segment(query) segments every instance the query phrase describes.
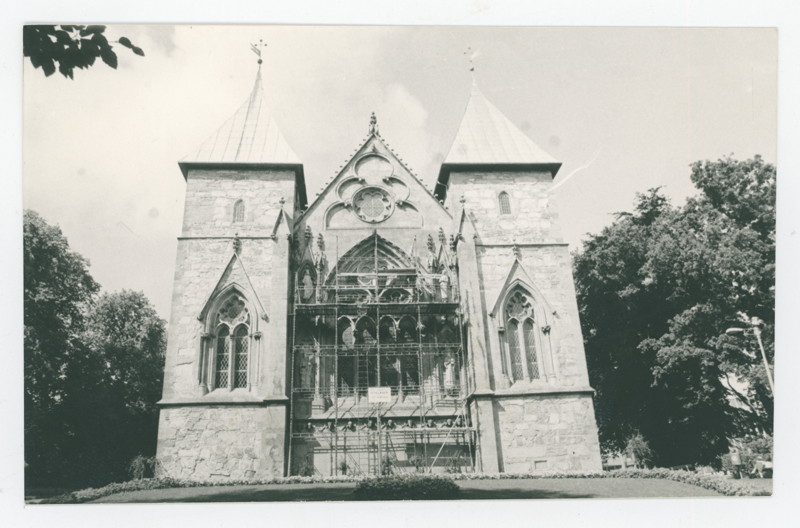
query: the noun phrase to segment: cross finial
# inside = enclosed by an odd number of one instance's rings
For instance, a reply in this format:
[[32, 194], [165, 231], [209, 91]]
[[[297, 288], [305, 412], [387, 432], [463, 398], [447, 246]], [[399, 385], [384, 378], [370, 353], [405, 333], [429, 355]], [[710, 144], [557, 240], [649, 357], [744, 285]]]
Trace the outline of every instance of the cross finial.
[[469, 63], [470, 67], [469, 71], [474, 73], [474, 67], [473, 60], [479, 56], [480, 54], [480, 48], [479, 48], [473, 52], [469, 46], [466, 52], [464, 52], [464, 55], [468, 55], [469, 59]]
[[279, 201], [279, 202], [282, 207], [285, 203], [285, 198], [283, 197], [281, 197]]
[[459, 201], [460, 201], [461, 204], [465, 204], [466, 200], [465, 196], [466, 195], [462, 194]]
[[259, 67], [263, 63], [261, 53], [263, 48], [267, 46], [266, 44], [263, 44], [263, 40], [259, 40], [259, 44], [251, 44], [251, 50], [259, 57], [257, 63], [258, 61]]
[[373, 111], [370, 118], [369, 133], [380, 136], [379, 135], [376, 115]]

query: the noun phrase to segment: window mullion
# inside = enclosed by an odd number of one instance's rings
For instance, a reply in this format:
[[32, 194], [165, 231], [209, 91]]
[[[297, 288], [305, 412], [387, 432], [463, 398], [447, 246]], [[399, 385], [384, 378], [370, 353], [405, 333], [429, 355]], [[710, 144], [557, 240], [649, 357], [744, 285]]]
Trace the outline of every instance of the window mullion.
[[531, 377], [528, 366], [528, 351], [527, 342], [524, 335], [525, 329], [525, 323], [523, 321], [517, 324], [517, 342], [519, 346], [520, 362], [522, 366], [523, 380], [530, 381]]
[[228, 391], [233, 390], [235, 383], [235, 332], [232, 332], [230, 336], [230, 344], [228, 352], [229, 361], [228, 368]]

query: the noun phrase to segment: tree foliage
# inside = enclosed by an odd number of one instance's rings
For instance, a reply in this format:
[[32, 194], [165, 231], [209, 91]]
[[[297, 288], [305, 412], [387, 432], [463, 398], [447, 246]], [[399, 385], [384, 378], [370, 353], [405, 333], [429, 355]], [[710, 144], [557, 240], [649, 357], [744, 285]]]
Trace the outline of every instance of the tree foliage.
[[763, 336], [770, 364], [773, 357], [775, 258], [775, 168], [757, 156], [744, 162], [726, 158], [713, 162], [698, 162], [692, 165], [692, 180], [701, 192], [682, 207], [673, 207], [657, 188], [637, 197], [634, 212], [618, 214], [615, 223], [589, 238], [574, 259], [575, 277], [591, 380], [597, 391], [596, 403], [602, 446], [609, 451], [624, 450], [626, 439], [637, 430], [649, 439], [656, 463], [667, 466], [690, 463], [716, 463], [719, 454], [727, 451], [729, 438], [755, 432], [772, 432], [772, 400], [760, 356], [741, 352], [758, 350], [756, 341], [725, 335], [726, 328], [737, 326], [740, 312], [764, 320]]
[[126, 291], [98, 296], [99, 287], [88, 272], [88, 261], [72, 251], [58, 228], [49, 225], [33, 211], [26, 211], [24, 216], [25, 350], [25, 430], [26, 484], [30, 486], [95, 486], [125, 478], [127, 465], [137, 454], [154, 455], [158, 413], [154, 403], [159, 399], [163, 377], [165, 342], [165, 325], [142, 293]]
[[[93, 65], [98, 57], [111, 68], [117, 69], [118, 60], [111, 44], [104, 34], [106, 27], [101, 25], [28, 25], [23, 27], [23, 56], [28, 57], [35, 68], [41, 68], [46, 76], [52, 75], [56, 70], [56, 62], [58, 66], [58, 71], [65, 77], [73, 79], [74, 68], [85, 69]], [[117, 42], [121, 45], [130, 49], [135, 55], [144, 56], [143, 50], [135, 45], [126, 37], [121, 37]]]

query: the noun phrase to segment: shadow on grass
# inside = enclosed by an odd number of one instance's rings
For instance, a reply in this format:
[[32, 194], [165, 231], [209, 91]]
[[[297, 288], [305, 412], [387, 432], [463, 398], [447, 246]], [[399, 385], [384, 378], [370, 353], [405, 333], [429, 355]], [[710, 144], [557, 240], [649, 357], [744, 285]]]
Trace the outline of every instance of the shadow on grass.
[[[307, 501], [311, 502], [324, 501], [368, 501], [381, 499], [355, 499], [352, 487], [341, 487], [343, 488], [307, 489], [242, 489], [226, 491], [222, 489], [196, 494], [184, 493], [168, 496], [162, 493], [157, 496], [151, 493], [133, 492], [129, 494], [118, 494], [110, 500], [101, 500], [97, 502], [119, 502], [142, 503], [153, 502], [166, 503], [229, 502], [286, 502]], [[535, 489], [512, 489], [464, 489], [447, 500], [480, 500], [590, 498], [596, 496], [591, 494], [580, 494], [558, 491]]]
[[460, 500], [492, 500], [515, 499], [559, 499], [592, 498], [597, 495], [572, 493], [561, 491], [534, 489], [507, 488], [494, 490], [488, 489], [462, 489], [456, 498]]
[[118, 494], [110, 499], [96, 501], [98, 502], [175, 503], [217, 502], [282, 502], [305, 501], [350, 501], [354, 500], [351, 486], [340, 488], [300, 488], [287, 486], [287, 488], [247, 489], [237, 489], [225, 490], [223, 486], [212, 491], [178, 493], [173, 496], [163, 493], [152, 493], [132, 492], [128, 494]]

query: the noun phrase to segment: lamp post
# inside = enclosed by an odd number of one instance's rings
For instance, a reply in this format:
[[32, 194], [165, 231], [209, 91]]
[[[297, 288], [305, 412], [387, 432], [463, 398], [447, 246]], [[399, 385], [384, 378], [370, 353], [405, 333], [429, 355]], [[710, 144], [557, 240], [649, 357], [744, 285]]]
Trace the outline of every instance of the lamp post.
[[761, 330], [760, 326], [764, 323], [759, 318], [755, 317], [749, 319], [745, 317], [742, 317], [743, 322], [745, 322], [751, 326], [747, 329], [735, 327], [726, 330], [726, 334], [731, 335], [738, 333], [740, 333], [747, 336], [749, 331], [757, 338], [766, 372], [767, 377], [773, 398], [774, 398], [774, 383], [763, 345], [761, 338]]

